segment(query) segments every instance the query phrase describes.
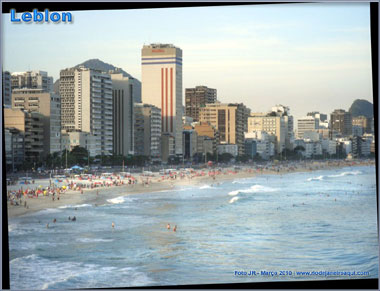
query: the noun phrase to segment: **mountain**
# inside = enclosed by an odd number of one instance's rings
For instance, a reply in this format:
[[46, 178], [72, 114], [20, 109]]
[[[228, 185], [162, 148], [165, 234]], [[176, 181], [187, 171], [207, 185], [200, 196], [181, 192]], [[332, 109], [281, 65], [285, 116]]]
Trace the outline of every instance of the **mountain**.
[[130, 77], [134, 78], [132, 76], [120, 68], [118, 68], [112, 65], [113, 64], [108, 64], [98, 59], [91, 59], [75, 66], [75, 68], [82, 66], [83, 66], [86, 68], [97, 70], [99, 70], [103, 72], [116, 71], [121, 73], [126, 77]]
[[350, 114], [351, 112], [352, 117], [363, 116], [367, 117], [368, 118], [373, 118], [373, 104], [366, 100], [358, 99], [354, 101], [349, 110]]

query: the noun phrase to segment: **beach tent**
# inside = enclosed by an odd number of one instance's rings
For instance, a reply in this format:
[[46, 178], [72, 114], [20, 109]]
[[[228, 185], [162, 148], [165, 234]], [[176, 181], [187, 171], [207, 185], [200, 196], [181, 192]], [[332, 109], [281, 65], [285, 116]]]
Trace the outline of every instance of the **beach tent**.
[[77, 165], [76, 165], [72, 167], [71, 166], [71, 170], [82, 170], [85, 169], [81, 167]]

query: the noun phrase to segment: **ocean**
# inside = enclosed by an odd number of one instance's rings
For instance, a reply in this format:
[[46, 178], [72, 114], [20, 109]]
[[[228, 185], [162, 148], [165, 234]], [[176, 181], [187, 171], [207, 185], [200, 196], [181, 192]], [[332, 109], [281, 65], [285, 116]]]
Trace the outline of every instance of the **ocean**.
[[[54, 209], [49, 209], [15, 218], [9, 220], [10, 283], [12, 289], [58, 289], [228, 283], [369, 278], [378, 278], [378, 251], [376, 181], [375, 166], [358, 166], [338, 169], [278, 175], [260, 175], [252, 178], [240, 179], [211, 184], [178, 187], [168, 191], [132, 195], [110, 199], [109, 204], [100, 206], [85, 204], [76, 206], [70, 205]], [[69, 217], [76, 217], [76, 221], [69, 221]], [[177, 232], [171, 230], [177, 224]], [[169, 222], [171, 226], [170, 231], [166, 227]], [[113, 221], [116, 228], [110, 227]], [[307, 274], [299, 272], [316, 272]]]

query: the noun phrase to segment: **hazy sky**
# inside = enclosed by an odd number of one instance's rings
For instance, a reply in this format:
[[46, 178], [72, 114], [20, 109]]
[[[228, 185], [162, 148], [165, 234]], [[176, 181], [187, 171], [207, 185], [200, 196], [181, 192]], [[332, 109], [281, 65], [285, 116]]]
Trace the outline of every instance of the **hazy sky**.
[[304, 4], [260, 5], [187, 8], [95, 11], [72, 12], [74, 20], [72, 24], [24, 24], [12, 24], [7, 13], [3, 19], [3, 68], [10, 71], [45, 70], [57, 80], [61, 69], [71, 67], [91, 58], [96, 58], [122, 68], [141, 81], [141, 50], [143, 45], [155, 42], [171, 43], [183, 50], [183, 89], [200, 85], [218, 89], [218, 99], [224, 102], [244, 102], [253, 112], [266, 111], [276, 104], [288, 105], [295, 118], [304, 116], [308, 111], [318, 111], [329, 114], [336, 108], [348, 109], [354, 99], [366, 99], [373, 103], [371, 74], [370, 13], [369, 3], [331, 3], [317, 4]]

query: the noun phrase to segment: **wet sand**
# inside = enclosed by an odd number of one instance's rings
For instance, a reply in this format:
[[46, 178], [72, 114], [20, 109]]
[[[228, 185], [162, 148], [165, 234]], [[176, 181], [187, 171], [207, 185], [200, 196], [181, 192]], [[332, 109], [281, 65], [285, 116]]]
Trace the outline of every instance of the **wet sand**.
[[[175, 189], [176, 187], [188, 185], [209, 185], [223, 181], [253, 177], [257, 175], [266, 174], [285, 174], [293, 172], [305, 172], [323, 169], [329, 169], [353, 166], [352, 162], [339, 162], [334, 163], [330, 162], [316, 162], [308, 164], [302, 163], [301, 165], [293, 164], [295, 168], [284, 168], [281, 166], [276, 166], [260, 171], [254, 170], [246, 165], [235, 174], [233, 168], [224, 168], [221, 175], [216, 175], [214, 179], [207, 174], [209, 170], [203, 170], [206, 174], [205, 176], [187, 177], [161, 181], [160, 176], [150, 178], [151, 183], [147, 186], [140, 182], [141, 177], [138, 178], [139, 183], [134, 185], [128, 185], [104, 187], [91, 189], [83, 189], [83, 194], [78, 191], [69, 190], [60, 195], [60, 200], [56, 199], [53, 201], [51, 196], [43, 196], [41, 195], [37, 198], [22, 197], [22, 205], [18, 206], [10, 205], [10, 202], [7, 203], [8, 217], [11, 218], [39, 211], [50, 208], [54, 208], [66, 205], [77, 205], [84, 204], [101, 205], [109, 203], [107, 200], [126, 195], [148, 193]], [[355, 165], [375, 165], [375, 161], [355, 161]], [[24, 208], [24, 201], [27, 202], [28, 208]], [[23, 185], [17, 185], [18, 189], [22, 186], [25, 188], [28, 186]], [[38, 182], [37, 185], [30, 185], [29, 187], [34, 188], [38, 186]], [[200, 173], [202, 170], [198, 170]]]

